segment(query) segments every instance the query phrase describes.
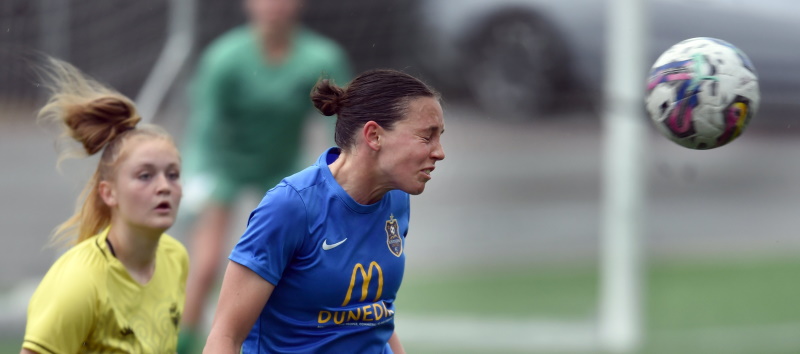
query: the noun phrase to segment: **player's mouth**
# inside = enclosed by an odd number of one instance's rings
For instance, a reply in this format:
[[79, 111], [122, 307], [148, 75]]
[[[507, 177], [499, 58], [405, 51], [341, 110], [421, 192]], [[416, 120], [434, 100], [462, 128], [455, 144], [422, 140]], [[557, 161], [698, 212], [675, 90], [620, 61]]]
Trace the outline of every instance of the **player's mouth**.
[[431, 167], [424, 169], [421, 171], [424, 177], [429, 180], [432, 178], [431, 175], [432, 171], [436, 168], [434, 167]]
[[160, 203], [154, 208], [157, 212], [163, 213], [167, 213], [173, 210], [170, 203], [165, 201]]

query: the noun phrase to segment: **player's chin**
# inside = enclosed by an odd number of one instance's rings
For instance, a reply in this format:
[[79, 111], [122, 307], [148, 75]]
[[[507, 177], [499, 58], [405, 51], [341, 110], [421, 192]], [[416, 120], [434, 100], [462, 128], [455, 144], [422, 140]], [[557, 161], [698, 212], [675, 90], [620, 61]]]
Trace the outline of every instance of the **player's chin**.
[[426, 183], [426, 181], [423, 181], [416, 183], [412, 186], [403, 189], [404, 191], [405, 192], [411, 195], [417, 195], [422, 194], [425, 189]]
[[158, 231], [163, 232], [172, 227], [175, 222], [176, 217], [173, 214], [168, 216], [160, 216], [153, 219], [148, 223], [150, 229]]

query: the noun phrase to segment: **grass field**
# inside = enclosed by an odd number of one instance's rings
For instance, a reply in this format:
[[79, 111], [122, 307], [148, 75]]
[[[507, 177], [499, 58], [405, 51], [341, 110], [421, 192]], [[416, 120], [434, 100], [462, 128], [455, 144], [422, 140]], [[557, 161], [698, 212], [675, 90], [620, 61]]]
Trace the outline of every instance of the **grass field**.
[[[780, 258], [655, 262], [644, 272], [646, 281], [645, 305], [646, 341], [641, 353], [800, 353], [800, 260], [796, 257]], [[398, 302], [399, 311], [430, 316], [462, 316], [466, 313], [478, 317], [521, 319], [527, 318], [588, 319], [596, 318], [598, 283], [597, 270], [590, 266], [559, 269], [519, 267], [503, 269], [464, 269], [447, 274], [424, 272], [407, 275]], [[470, 345], [462, 347], [457, 343], [443, 347], [432, 347], [405, 341], [411, 353], [496, 353], [500, 352]]]
[[[645, 272], [647, 289], [645, 296], [647, 338], [641, 353], [759, 353], [800, 353], [800, 256], [783, 258], [661, 261], [651, 263]], [[459, 318], [463, 317], [520, 320], [535, 318], [554, 318], [568, 320], [588, 320], [596, 317], [598, 282], [597, 271], [591, 266], [576, 266], [564, 268], [518, 267], [475, 267], [454, 271], [410, 271], [407, 275], [397, 303], [400, 316]], [[410, 353], [541, 353], [531, 349], [505, 350], [458, 343], [435, 344], [416, 342], [410, 338], [403, 341]], [[0, 353], [18, 353], [18, 337], [0, 341]]]

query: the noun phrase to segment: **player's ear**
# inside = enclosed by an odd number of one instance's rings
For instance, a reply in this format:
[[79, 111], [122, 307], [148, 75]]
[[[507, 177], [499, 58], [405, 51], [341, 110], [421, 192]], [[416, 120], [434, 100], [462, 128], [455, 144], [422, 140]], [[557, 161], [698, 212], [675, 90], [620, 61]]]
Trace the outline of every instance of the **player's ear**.
[[380, 150], [381, 142], [381, 136], [383, 133], [383, 129], [380, 125], [373, 121], [368, 121], [364, 126], [362, 130], [363, 137], [366, 144], [374, 151]]
[[98, 192], [100, 196], [104, 203], [110, 207], [115, 207], [118, 203], [116, 193], [111, 182], [107, 181], [100, 181], [98, 188]]

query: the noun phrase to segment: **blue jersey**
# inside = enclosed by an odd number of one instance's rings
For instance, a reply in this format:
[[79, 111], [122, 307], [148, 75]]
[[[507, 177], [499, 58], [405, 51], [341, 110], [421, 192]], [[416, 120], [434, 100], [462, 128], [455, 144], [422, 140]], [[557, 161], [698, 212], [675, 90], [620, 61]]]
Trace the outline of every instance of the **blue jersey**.
[[257, 208], [251, 213], [247, 228], [230, 256], [230, 260], [249, 268], [276, 287], [243, 345], [243, 353], [392, 353], [387, 343], [394, 330], [394, 301], [403, 277], [405, 258], [403, 251], [409, 220], [409, 194], [398, 190], [390, 191], [379, 202], [369, 205], [360, 204], [353, 200], [335, 180], [327, 166], [338, 158], [339, 149], [333, 148], [323, 153], [316, 164], [284, 180], [268, 192]]

